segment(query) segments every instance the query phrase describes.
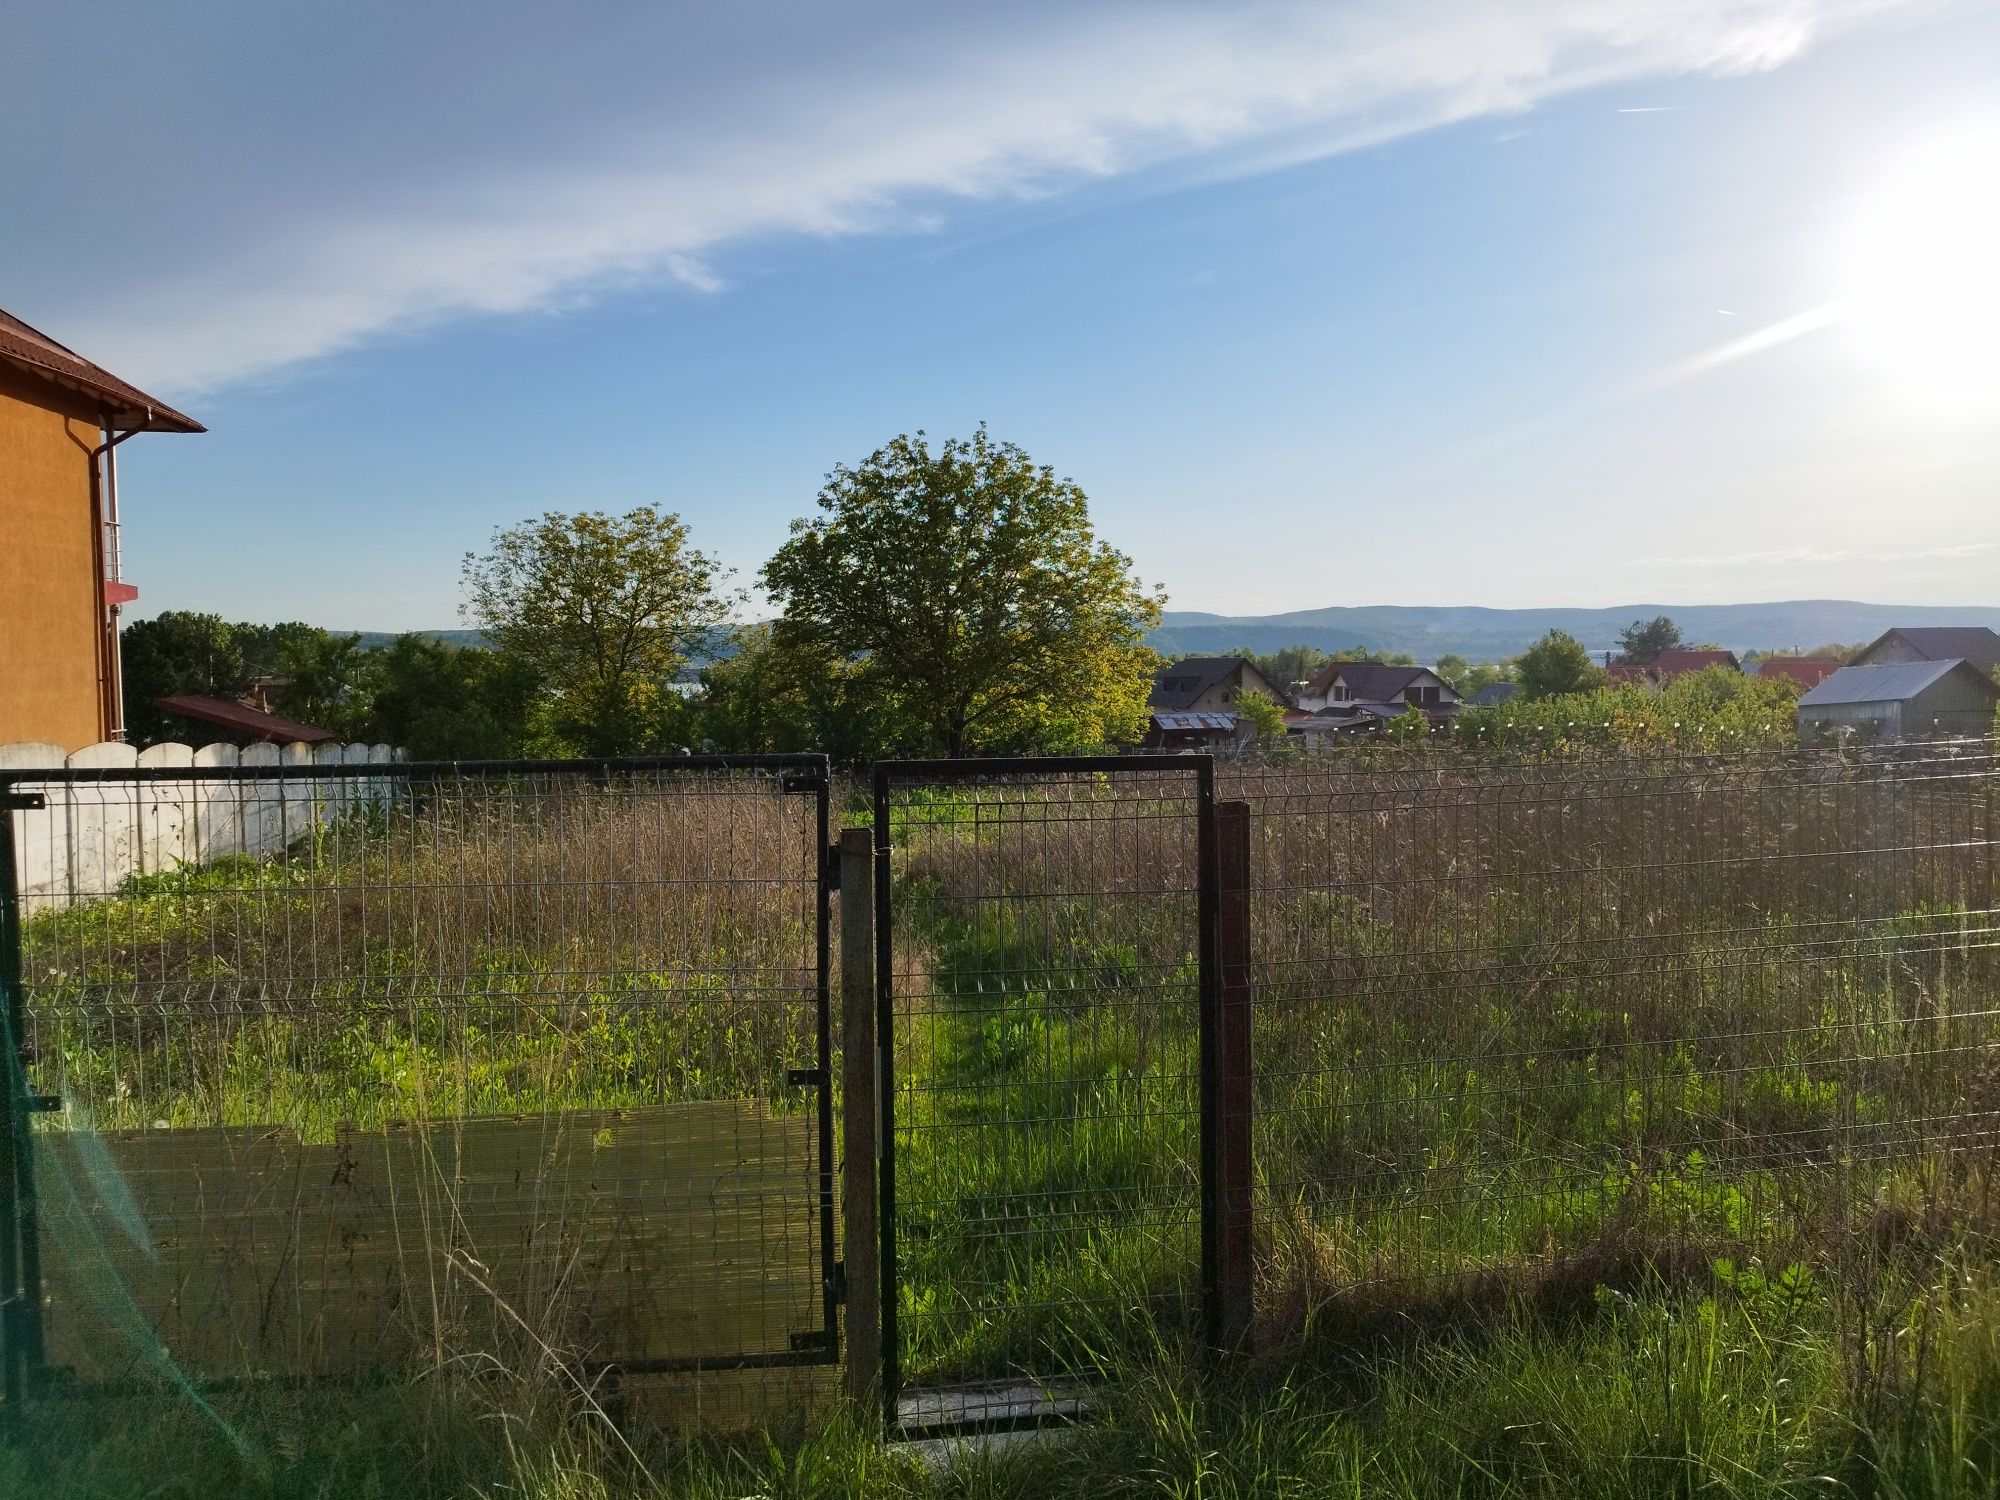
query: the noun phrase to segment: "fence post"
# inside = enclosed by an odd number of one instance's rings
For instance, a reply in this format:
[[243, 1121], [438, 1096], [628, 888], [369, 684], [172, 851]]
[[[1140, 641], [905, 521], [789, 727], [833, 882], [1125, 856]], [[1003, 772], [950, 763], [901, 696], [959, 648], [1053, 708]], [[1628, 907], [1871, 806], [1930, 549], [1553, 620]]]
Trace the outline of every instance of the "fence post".
[[1222, 801], [1214, 806], [1219, 895], [1216, 934], [1217, 992], [1211, 1098], [1214, 1111], [1213, 1243], [1210, 1260], [1215, 1272], [1208, 1326], [1214, 1346], [1230, 1351], [1248, 1348], [1254, 1313], [1254, 1270], [1252, 1252], [1253, 1159], [1252, 1154], [1251, 948], [1250, 807], [1246, 801]]
[[857, 1403], [872, 1404], [878, 1396], [881, 1353], [877, 1196], [878, 1159], [874, 957], [874, 859], [872, 831], [864, 828], [843, 830], [839, 845], [840, 937], [840, 994], [842, 1015], [845, 1335], [847, 1393]]
[[19, 1437], [29, 1377], [41, 1367], [39, 1242], [32, 1169], [32, 1136], [28, 1117], [34, 1103], [27, 1093], [24, 1065], [25, 1009], [23, 993], [21, 881], [15, 827], [16, 813], [42, 806], [40, 795], [17, 793], [12, 785], [0, 781], [0, 1062], [6, 1073], [0, 1084], [0, 1299], [0, 1402], [0, 1430], [10, 1442]]

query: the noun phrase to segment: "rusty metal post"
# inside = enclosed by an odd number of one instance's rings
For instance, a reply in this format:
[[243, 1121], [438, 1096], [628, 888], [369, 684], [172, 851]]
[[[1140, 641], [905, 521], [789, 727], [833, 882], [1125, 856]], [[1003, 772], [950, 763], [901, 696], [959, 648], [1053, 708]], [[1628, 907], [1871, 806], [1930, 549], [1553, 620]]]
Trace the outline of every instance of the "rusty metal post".
[[1216, 1347], [1243, 1351], [1249, 1347], [1254, 1314], [1252, 1102], [1251, 989], [1251, 832], [1249, 803], [1223, 800], [1214, 807], [1219, 894], [1216, 934], [1218, 985], [1213, 1092], [1216, 1184], [1214, 1189], [1213, 1308], [1208, 1324]]
[[842, 1021], [842, 1069], [846, 1390], [854, 1402], [872, 1405], [879, 1397], [881, 1346], [877, 1195], [878, 1158], [874, 954], [874, 857], [872, 832], [865, 828], [843, 830], [839, 844], [840, 940], [840, 997]]

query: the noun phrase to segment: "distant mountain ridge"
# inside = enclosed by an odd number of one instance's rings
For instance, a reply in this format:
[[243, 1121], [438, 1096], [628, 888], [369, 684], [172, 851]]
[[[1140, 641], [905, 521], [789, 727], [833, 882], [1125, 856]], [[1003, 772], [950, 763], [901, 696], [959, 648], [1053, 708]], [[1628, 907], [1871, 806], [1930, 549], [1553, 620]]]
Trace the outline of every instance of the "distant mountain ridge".
[[[1713, 642], [1738, 652], [1869, 641], [1897, 625], [1984, 625], [2000, 631], [2000, 606], [1887, 605], [1836, 599], [1721, 605], [1630, 604], [1610, 607], [1501, 609], [1476, 606], [1338, 606], [1261, 616], [1229, 616], [1193, 611], [1167, 611], [1148, 642], [1164, 656], [1215, 655], [1246, 647], [1262, 654], [1301, 644], [1329, 653], [1357, 646], [1381, 655], [1408, 653], [1426, 662], [1453, 653], [1477, 662], [1515, 656], [1550, 629], [1564, 629], [1597, 654], [1614, 646], [1618, 633], [1635, 620], [1669, 614], [1691, 642]], [[470, 628], [412, 632], [454, 646], [487, 646], [484, 633]], [[380, 648], [395, 639], [395, 632], [359, 632], [364, 649]]]
[[1885, 605], [1839, 599], [1715, 605], [1637, 603], [1603, 608], [1500, 609], [1475, 606], [1339, 606], [1262, 616], [1230, 616], [1188, 611], [1167, 611], [1148, 642], [1165, 656], [1218, 654], [1245, 647], [1262, 654], [1301, 644], [1329, 652], [1357, 646], [1378, 654], [1408, 653], [1426, 662], [1451, 653], [1479, 662], [1517, 655], [1550, 629], [1563, 629], [1596, 653], [1614, 646], [1619, 632], [1635, 620], [1668, 614], [1691, 642], [1712, 642], [1739, 652], [1866, 642], [1899, 625], [1984, 625], [2000, 631], [2000, 606]]

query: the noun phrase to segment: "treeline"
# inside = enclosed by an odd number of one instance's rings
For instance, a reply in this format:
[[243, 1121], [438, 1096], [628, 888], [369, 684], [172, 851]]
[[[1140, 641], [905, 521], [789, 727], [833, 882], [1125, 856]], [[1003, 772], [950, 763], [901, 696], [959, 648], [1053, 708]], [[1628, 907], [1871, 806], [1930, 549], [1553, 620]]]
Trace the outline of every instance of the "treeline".
[[[358, 638], [296, 624], [262, 627], [174, 611], [127, 628], [124, 639], [129, 734], [142, 743], [198, 732], [154, 706], [160, 696], [191, 692], [232, 699], [258, 691], [271, 709], [349, 739], [394, 743], [420, 759], [820, 749], [846, 761], [893, 754], [1034, 753], [1129, 742], [1142, 736], [1156, 655], [1143, 644], [1165, 600], [1093, 531], [1083, 490], [980, 427], [970, 438], [931, 443], [923, 433], [898, 437], [854, 466], [839, 465], [757, 580], [779, 615], [771, 625], [729, 631], [724, 623], [744, 597], [718, 559], [698, 549], [680, 517], [648, 505], [622, 515], [549, 513], [495, 533], [487, 549], [464, 559], [462, 613], [492, 649], [462, 648], [408, 634], [372, 652]], [[687, 692], [688, 666], [722, 638], [729, 644]]]

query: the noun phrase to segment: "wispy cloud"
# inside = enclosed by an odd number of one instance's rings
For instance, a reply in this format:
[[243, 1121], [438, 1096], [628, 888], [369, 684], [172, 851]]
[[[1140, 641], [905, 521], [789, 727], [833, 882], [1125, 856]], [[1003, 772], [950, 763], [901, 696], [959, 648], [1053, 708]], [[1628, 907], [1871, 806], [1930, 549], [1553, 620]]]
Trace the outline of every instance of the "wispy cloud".
[[[545, 310], [623, 283], [672, 280], [704, 293], [724, 288], [728, 247], [768, 234], [849, 235], [918, 225], [955, 201], [1029, 195], [1187, 159], [1238, 172], [1483, 115], [1517, 113], [1564, 91], [1620, 81], [1770, 69], [1877, 4], [1867, 0], [1377, 0], [1354, 4], [1038, 3], [990, 8], [752, 1], [708, 11], [492, 4], [469, 29], [459, 16], [370, 0], [319, 18], [312, 35], [226, 0], [198, 0], [150, 33], [109, 27], [105, 44], [131, 48], [114, 80], [132, 96], [104, 121], [80, 120], [53, 84], [8, 105], [45, 154], [0, 176], [20, 223], [44, 226], [44, 241], [0, 252], [0, 281], [31, 285], [77, 343], [173, 393], [212, 388], [450, 317]], [[111, 130], [144, 118], [151, 159], [176, 163], [156, 184], [121, 179], [114, 211], [94, 203]], [[61, 78], [65, 29], [91, 40], [93, 28], [48, 14], [27, 53]]]
[[[1772, 323], [1740, 337], [1721, 344], [1666, 369], [1645, 384], [1645, 389], [1660, 389], [1677, 384], [1792, 342], [1835, 325], [1846, 316], [1845, 310], [1838, 302], [1828, 302]], [[1719, 309], [1719, 315], [1735, 318], [1737, 313]]]

